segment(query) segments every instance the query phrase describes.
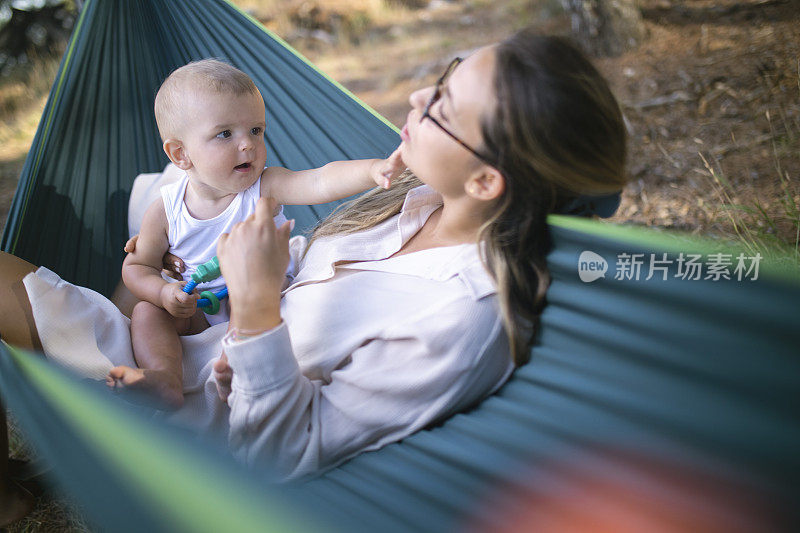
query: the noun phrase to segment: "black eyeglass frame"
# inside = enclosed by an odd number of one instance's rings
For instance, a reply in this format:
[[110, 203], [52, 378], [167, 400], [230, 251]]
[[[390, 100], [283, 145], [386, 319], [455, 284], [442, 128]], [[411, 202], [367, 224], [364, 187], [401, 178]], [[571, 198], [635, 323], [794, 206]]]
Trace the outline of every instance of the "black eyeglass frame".
[[497, 162], [475, 150], [449, 130], [430, 114], [430, 109], [441, 97], [443, 84], [450, 76], [455, 69], [464, 59], [456, 56], [450, 63], [444, 73], [436, 82], [434, 91], [426, 105], [420, 117], [420, 123], [427, 118], [441, 130], [480, 160], [490, 166], [497, 168]]

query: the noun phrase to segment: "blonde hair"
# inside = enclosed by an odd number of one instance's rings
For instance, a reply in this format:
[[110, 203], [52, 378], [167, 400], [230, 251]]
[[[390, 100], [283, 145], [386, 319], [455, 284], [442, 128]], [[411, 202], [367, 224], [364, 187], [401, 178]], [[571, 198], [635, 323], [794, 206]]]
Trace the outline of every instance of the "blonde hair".
[[[578, 49], [564, 39], [537, 35], [530, 30], [523, 30], [497, 46], [494, 85], [497, 104], [484, 120], [482, 153], [490, 155], [505, 178], [506, 188], [493, 214], [479, 229], [483, 263], [496, 282], [502, 317], [516, 365], [527, 362], [550, 280], [546, 265], [550, 244], [546, 218], [577, 195], [610, 193], [621, 190], [625, 183], [626, 133], [620, 108], [604, 79]], [[353, 233], [370, 228], [400, 212], [407, 192], [422, 182], [407, 171], [390, 190], [374, 189], [336, 210], [316, 228], [310, 240], [329, 235]]]
[[155, 97], [154, 111], [157, 124], [162, 140], [178, 135], [181, 127], [181, 118], [187, 95], [191, 92], [200, 92], [222, 95], [229, 94], [235, 96], [239, 96], [247, 94], [260, 94], [255, 84], [247, 74], [227, 63], [216, 59], [205, 59], [189, 63], [175, 70], [165, 79]]

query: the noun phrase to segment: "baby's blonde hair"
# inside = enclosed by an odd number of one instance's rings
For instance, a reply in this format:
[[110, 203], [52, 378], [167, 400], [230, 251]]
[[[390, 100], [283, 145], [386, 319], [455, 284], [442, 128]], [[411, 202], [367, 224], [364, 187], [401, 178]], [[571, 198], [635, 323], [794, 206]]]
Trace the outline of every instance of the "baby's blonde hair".
[[205, 59], [189, 63], [175, 70], [165, 79], [156, 95], [154, 108], [156, 121], [162, 140], [179, 135], [183, 107], [187, 99], [188, 92], [202, 92], [216, 94], [230, 94], [234, 96], [239, 96], [249, 94], [260, 94], [255, 84], [247, 74], [227, 63], [216, 59]]

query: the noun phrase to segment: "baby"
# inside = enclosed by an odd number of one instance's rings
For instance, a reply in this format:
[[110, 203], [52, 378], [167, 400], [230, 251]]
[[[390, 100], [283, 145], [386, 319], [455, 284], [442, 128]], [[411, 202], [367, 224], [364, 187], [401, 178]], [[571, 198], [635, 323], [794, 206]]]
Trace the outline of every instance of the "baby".
[[[182, 406], [182, 349], [179, 336], [195, 334], [214, 324], [228, 320], [225, 299], [219, 314], [207, 315], [197, 307], [198, 292], [187, 293], [182, 290], [194, 269], [215, 256], [218, 237], [252, 214], [259, 197], [273, 197], [281, 204], [319, 204], [347, 197], [377, 185], [389, 187], [392, 179], [400, 173], [399, 158], [334, 162], [317, 169], [294, 172], [280, 167], [265, 168], [267, 153], [265, 142], [265, 105], [259, 90], [247, 75], [228, 64], [217, 60], [203, 60], [188, 64], [174, 71], [162, 84], [155, 98], [155, 116], [167, 157], [186, 174], [178, 183], [161, 187], [162, 199], [155, 201], [145, 213], [135, 250], [126, 257], [122, 269], [123, 282], [140, 301], [134, 308], [131, 318], [131, 334], [134, 356], [139, 368], [120, 366], [112, 369], [107, 378], [108, 386], [138, 388], [153, 393], [163, 407], [172, 409]], [[182, 282], [167, 282], [161, 275], [162, 259], [167, 251], [183, 259], [187, 273]], [[275, 221], [278, 226], [287, 221], [280, 211]]]

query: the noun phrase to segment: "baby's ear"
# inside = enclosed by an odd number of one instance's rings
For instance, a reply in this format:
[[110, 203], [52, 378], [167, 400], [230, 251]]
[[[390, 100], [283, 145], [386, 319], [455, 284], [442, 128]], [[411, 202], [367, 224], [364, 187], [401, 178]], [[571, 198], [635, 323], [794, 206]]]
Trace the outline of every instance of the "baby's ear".
[[187, 170], [192, 167], [192, 163], [188, 155], [185, 150], [181, 141], [176, 139], [166, 139], [163, 144], [163, 149], [170, 160], [179, 168], [183, 170]]

